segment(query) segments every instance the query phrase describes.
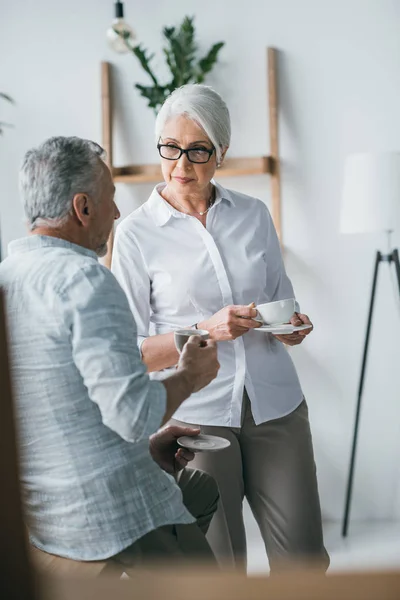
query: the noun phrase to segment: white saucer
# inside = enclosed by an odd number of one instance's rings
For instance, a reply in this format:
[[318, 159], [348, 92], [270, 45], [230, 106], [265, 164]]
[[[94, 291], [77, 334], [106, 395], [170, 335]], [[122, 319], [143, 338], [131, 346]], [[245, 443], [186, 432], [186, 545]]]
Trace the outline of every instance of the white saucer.
[[294, 326], [290, 324], [283, 324], [279, 325], [264, 325], [258, 328], [256, 328], [253, 330], [266, 333], [279, 334], [283, 335], [287, 334], [291, 334], [298, 331], [302, 331], [308, 329], [312, 327], [312, 325], [306, 324], [299, 326]]
[[230, 446], [229, 440], [216, 436], [208, 435], [204, 434], [200, 434], [195, 437], [188, 436], [184, 436], [177, 439], [177, 443], [181, 446], [193, 452], [205, 452], [203, 451], [215, 452], [226, 448]]

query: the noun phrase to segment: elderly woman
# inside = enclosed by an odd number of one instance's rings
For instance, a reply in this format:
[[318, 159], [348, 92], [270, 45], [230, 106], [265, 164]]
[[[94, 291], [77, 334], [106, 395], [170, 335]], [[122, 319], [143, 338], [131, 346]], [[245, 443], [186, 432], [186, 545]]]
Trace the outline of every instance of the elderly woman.
[[[216, 92], [204, 85], [186, 85], [174, 91], [161, 108], [156, 121], [156, 137], [164, 181], [156, 186], [148, 201], [124, 220], [117, 230], [113, 259], [113, 271], [127, 294], [137, 325], [142, 356], [150, 372], [167, 371], [178, 363], [173, 331], [178, 328], [192, 326], [209, 331], [210, 337], [218, 342], [218, 354], [221, 367], [217, 378], [205, 390], [193, 394], [174, 415], [177, 421], [201, 426], [202, 433], [220, 435], [230, 441], [230, 447], [218, 453], [199, 453], [194, 465], [216, 477], [220, 488], [221, 502], [207, 538], [220, 561], [244, 568], [246, 561], [246, 540], [242, 512], [243, 498], [247, 498], [263, 537], [272, 570], [284, 560], [318, 560], [325, 569], [329, 563], [322, 539], [321, 515], [307, 407], [294, 365], [283, 344], [296, 345], [304, 340], [307, 331], [280, 336], [254, 331], [259, 326], [254, 305], [294, 296], [293, 288], [286, 274], [275, 229], [267, 208], [260, 200], [222, 187], [213, 180], [215, 172], [222, 164], [230, 143], [230, 118], [226, 104]], [[308, 316], [296, 313], [292, 320], [293, 324], [310, 323]]]

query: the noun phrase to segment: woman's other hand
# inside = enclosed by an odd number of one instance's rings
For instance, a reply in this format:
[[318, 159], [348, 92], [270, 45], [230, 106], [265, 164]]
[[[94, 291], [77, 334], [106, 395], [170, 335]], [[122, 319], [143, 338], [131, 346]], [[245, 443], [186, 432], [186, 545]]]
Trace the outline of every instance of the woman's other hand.
[[290, 320], [290, 323], [295, 326], [299, 326], [305, 324], [311, 325], [311, 327], [307, 329], [300, 331], [295, 332], [291, 334], [282, 335], [274, 334], [274, 337], [286, 345], [293, 346], [301, 344], [304, 340], [306, 336], [310, 334], [313, 330], [313, 326], [308, 316], [304, 314], [299, 313], [295, 313]]
[[261, 326], [260, 322], [253, 319], [258, 315], [253, 302], [249, 305], [233, 305], [227, 306], [220, 310], [207, 320], [203, 321], [197, 325], [199, 329], [204, 329], [208, 331], [212, 340], [219, 341], [229, 341], [234, 340], [246, 333], [251, 329], [257, 328]]

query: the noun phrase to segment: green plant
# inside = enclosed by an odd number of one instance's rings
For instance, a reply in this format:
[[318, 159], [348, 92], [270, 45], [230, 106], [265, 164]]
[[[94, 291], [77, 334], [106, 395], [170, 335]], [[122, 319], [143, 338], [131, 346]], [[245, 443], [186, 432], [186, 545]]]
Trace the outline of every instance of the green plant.
[[225, 43], [219, 42], [213, 45], [206, 55], [201, 58], [197, 58], [198, 48], [195, 37], [194, 17], [186, 16], [179, 28], [173, 27], [165, 27], [162, 33], [168, 45], [162, 49], [171, 74], [171, 81], [161, 85], [150, 64], [155, 55], [149, 53], [142, 45], [134, 46], [130, 43], [129, 33], [115, 31], [122, 36], [132, 52], [138, 59], [141, 65], [152, 81], [153, 85], [149, 86], [134, 84], [140, 93], [148, 102], [148, 106], [157, 112], [165, 100], [176, 88], [189, 83], [203, 83], [206, 75], [210, 73], [217, 61], [219, 52]]
[[[0, 92], [0, 98], [2, 98], [7, 101], [11, 103], [14, 103], [13, 99], [9, 96], [7, 94], [3, 93]], [[2, 122], [0, 122], [0, 135], [4, 134], [3, 133], [3, 128], [7, 126], [10, 127], [12, 127], [12, 125], [8, 123]]]

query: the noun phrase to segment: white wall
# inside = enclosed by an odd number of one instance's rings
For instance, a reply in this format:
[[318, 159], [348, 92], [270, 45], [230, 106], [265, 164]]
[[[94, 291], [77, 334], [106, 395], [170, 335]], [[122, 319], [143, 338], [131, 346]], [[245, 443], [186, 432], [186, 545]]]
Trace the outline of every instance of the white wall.
[[[203, 48], [220, 39], [227, 41], [220, 63], [209, 81], [227, 98], [233, 118], [232, 156], [260, 155], [268, 152], [268, 130], [266, 110], [265, 49], [269, 45], [280, 49], [279, 68], [281, 107], [280, 117], [283, 170], [283, 217], [287, 267], [302, 306], [315, 322], [315, 331], [304, 346], [293, 351], [310, 407], [324, 514], [326, 518], [341, 518], [344, 490], [374, 252], [384, 241], [378, 236], [342, 237], [337, 233], [343, 161], [349, 151], [400, 150], [400, 3], [393, 0], [248, 0], [245, 5], [237, 0], [149, 0], [145, 3], [126, 0], [126, 14], [140, 37], [151, 49], [160, 50], [162, 26], [178, 23], [185, 14], [194, 14]], [[3, 243], [24, 234], [17, 192], [17, 167], [26, 149], [52, 135], [79, 135], [100, 141], [100, 61], [105, 59], [115, 63], [117, 99], [115, 162], [153, 162], [156, 158], [153, 141], [153, 115], [133, 88], [133, 82], [147, 82], [133, 56], [117, 56], [107, 49], [104, 34], [112, 15], [112, 1], [100, 0], [25, 0], [13, 3], [0, 0], [0, 89], [13, 95], [18, 103], [15, 109], [0, 105], [0, 115], [16, 124], [0, 141], [0, 206]], [[365, 393], [353, 517], [392, 519], [400, 515], [399, 478], [400, 426], [399, 366], [400, 306], [396, 306], [386, 266], [382, 271]], [[118, 186], [117, 198], [125, 214], [145, 200], [151, 186]], [[227, 185], [268, 199], [268, 177], [227, 180]]]

